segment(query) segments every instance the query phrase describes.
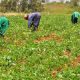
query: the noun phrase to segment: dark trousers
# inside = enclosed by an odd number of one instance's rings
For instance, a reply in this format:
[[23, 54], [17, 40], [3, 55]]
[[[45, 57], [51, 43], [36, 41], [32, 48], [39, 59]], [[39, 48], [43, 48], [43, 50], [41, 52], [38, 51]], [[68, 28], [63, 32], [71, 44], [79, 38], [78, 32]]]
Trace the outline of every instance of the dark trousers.
[[72, 15], [71, 20], [73, 24], [74, 24], [78, 22], [78, 18], [77, 17], [73, 17]]
[[33, 31], [36, 31], [38, 28], [40, 22], [41, 16], [37, 16], [39, 17], [34, 17], [32, 24], [34, 28], [33, 27]]

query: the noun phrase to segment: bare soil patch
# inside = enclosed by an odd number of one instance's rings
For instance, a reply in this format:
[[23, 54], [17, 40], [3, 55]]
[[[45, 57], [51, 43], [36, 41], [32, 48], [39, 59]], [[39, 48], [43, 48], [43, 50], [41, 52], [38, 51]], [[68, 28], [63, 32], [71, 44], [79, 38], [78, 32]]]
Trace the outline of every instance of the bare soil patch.
[[25, 58], [21, 58], [17, 60], [17, 64], [25, 65], [27, 62]]
[[[80, 61], [80, 55], [78, 56], [74, 59], [71, 61], [69, 62], [71, 63], [67, 63], [61, 66], [54, 70], [53, 69], [52, 75], [54, 79], [57, 75], [57, 73], [61, 72], [63, 69], [67, 69], [69, 64], [72, 68], [75, 68], [79, 65]], [[64, 51], [64, 55], [68, 56], [69, 58], [71, 56], [71, 52], [69, 51]]]
[[33, 41], [36, 43], [39, 43], [45, 41], [54, 40], [58, 42], [61, 42], [62, 40], [62, 38], [58, 36], [54, 33], [50, 33], [52, 34], [42, 37], [40, 37]]
[[14, 40], [14, 44], [17, 46], [21, 46], [25, 44], [25, 41], [21, 40]]
[[73, 67], [77, 67], [80, 62], [80, 55], [78, 56], [72, 61], [71, 62], [71, 66]]
[[4, 39], [5, 43], [9, 43], [13, 44], [17, 46], [21, 46], [25, 44], [25, 41], [24, 40], [14, 39], [7, 36], [5, 36]]
[[65, 55], [69, 57], [71, 56], [71, 51], [69, 50], [65, 50], [64, 52], [64, 56]]

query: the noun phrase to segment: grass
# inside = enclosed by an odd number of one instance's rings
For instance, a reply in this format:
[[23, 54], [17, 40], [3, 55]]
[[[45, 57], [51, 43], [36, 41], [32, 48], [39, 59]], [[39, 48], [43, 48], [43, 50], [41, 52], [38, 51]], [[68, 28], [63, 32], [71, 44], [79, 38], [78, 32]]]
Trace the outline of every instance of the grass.
[[[75, 8], [71, 7], [71, 4], [67, 4], [59, 3], [49, 3], [45, 5], [44, 6], [44, 12], [46, 12], [52, 14], [69, 14], [75, 10], [73, 9]], [[76, 9], [77, 11], [77, 8]]]
[[[10, 21], [10, 26], [8, 30], [6, 31], [5, 36], [4, 38], [0, 38], [0, 80], [79, 80], [80, 78], [80, 65], [79, 63], [75, 64], [78, 66], [71, 66], [72, 63], [70, 62], [73, 61], [79, 54], [80, 56], [80, 25], [79, 23], [74, 25], [70, 22], [70, 15], [64, 15], [60, 14], [56, 15], [50, 15], [44, 14], [46, 15], [42, 15], [41, 21], [39, 26], [39, 30], [35, 32], [31, 32], [27, 27], [27, 20], [26, 22], [23, 18], [23, 16], [8, 16], [8, 17]], [[51, 33], [55, 33], [58, 36], [62, 38], [62, 40], [61, 42], [57, 42], [54, 38], [46, 41], [47, 40], [42, 41], [39, 43], [35, 43], [34, 40], [35, 40], [42, 37], [50, 35]], [[70, 49], [71, 53], [71, 56], [64, 55], [64, 51], [67, 49]], [[60, 67], [64, 69], [59, 70], [55, 73], [53, 75], [53, 72], [60, 68]]]

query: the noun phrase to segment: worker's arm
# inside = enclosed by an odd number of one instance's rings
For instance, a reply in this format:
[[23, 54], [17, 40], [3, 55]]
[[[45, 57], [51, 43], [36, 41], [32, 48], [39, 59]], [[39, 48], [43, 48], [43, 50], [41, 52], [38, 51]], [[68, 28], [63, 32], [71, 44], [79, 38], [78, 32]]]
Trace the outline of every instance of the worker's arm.
[[1, 27], [1, 19], [0, 21], [0, 29]]
[[0, 27], [1, 29], [1, 25], [0, 23]]
[[80, 17], [80, 12], [79, 15]]
[[2, 23], [0, 19], [0, 35], [2, 35]]

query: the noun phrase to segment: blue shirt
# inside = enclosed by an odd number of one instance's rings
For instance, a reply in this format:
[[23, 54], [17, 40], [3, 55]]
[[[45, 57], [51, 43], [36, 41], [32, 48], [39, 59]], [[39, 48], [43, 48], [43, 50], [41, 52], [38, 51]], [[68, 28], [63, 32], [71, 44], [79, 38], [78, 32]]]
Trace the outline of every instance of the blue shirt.
[[32, 24], [33, 22], [34, 24], [34, 26], [39, 26], [37, 24], [39, 23], [40, 19], [41, 16], [39, 12], [37, 12], [29, 14], [28, 21], [28, 27], [30, 28]]

